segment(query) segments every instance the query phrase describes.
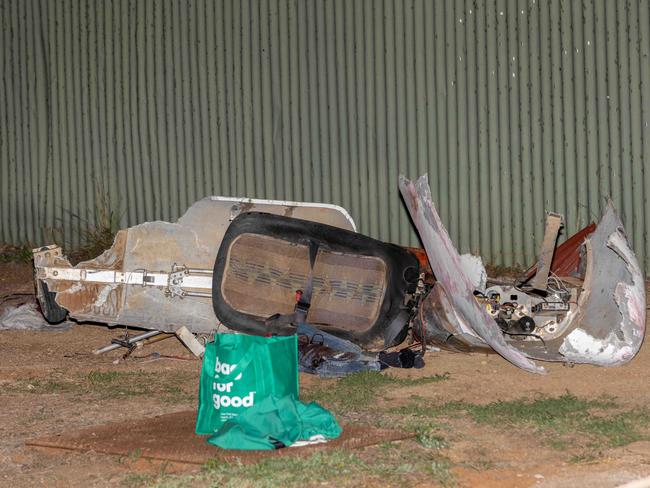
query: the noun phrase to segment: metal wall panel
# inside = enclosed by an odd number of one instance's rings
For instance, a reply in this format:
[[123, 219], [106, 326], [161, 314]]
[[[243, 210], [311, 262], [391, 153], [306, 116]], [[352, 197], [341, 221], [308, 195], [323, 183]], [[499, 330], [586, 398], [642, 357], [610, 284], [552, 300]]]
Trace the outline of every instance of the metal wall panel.
[[650, 23], [649, 1], [491, 0], [484, 1], [364, 0], [295, 1], [287, 0], [147, 0], [0, 0], [0, 241], [42, 243], [50, 228], [60, 228], [74, 244], [79, 224], [92, 223], [103, 191], [123, 214], [123, 226], [153, 219], [175, 219], [192, 201], [209, 194], [332, 202], [348, 208], [365, 234], [404, 244], [417, 243], [398, 193], [397, 176], [401, 172], [412, 177], [428, 171], [436, 202], [453, 238], [463, 251], [481, 252], [492, 263], [526, 263], [532, 261], [542, 233], [545, 208], [566, 214], [569, 234], [598, 216], [608, 194], [621, 212], [635, 250], [650, 270]]

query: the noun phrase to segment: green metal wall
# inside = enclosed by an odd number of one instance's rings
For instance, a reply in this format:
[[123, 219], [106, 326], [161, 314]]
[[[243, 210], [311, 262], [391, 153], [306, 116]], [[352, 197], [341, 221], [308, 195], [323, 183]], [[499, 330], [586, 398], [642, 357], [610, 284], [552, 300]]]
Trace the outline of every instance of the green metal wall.
[[414, 177], [427, 171], [441, 215], [462, 250], [480, 252], [492, 263], [531, 262], [542, 234], [544, 209], [565, 213], [569, 233], [597, 217], [608, 194], [622, 214], [635, 250], [650, 270], [650, 17], [648, 0], [612, 1], [434, 1], [372, 0], [296, 1], [274, 0], [222, 1], [0, 0], [0, 241], [41, 243], [48, 228], [61, 228], [74, 241], [76, 222], [92, 222], [99, 194], [108, 191], [126, 226], [151, 219], [175, 219], [196, 199], [211, 194], [333, 202], [349, 209], [363, 232], [392, 242], [416, 243], [397, 190], [399, 172]]

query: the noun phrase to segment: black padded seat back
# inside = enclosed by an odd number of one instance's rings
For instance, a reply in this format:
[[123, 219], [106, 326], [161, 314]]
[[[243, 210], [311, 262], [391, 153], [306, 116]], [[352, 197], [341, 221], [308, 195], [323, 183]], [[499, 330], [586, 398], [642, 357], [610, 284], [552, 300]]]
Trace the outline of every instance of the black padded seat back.
[[[275, 314], [289, 315], [294, 311], [297, 290], [305, 290], [311, 269], [313, 289], [307, 322], [358, 343], [368, 345], [382, 342], [388, 327], [401, 312], [405, 294], [414, 290], [418, 274], [418, 262], [414, 255], [398, 246], [381, 242], [360, 234], [323, 224], [264, 213], [241, 213], [230, 225], [221, 244], [214, 269], [213, 286], [213, 306], [218, 319], [233, 330], [261, 335], [278, 332], [269, 328], [268, 319]], [[309, 258], [310, 244], [317, 246], [316, 258], [312, 270]]]

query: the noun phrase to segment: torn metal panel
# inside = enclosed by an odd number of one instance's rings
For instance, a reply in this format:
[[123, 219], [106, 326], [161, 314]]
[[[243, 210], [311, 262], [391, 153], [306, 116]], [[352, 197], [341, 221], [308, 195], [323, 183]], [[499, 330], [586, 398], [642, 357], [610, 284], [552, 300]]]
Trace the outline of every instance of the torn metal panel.
[[528, 356], [537, 359], [608, 366], [621, 365], [631, 360], [641, 347], [645, 333], [646, 301], [644, 279], [637, 261], [627, 241], [622, 224], [610, 201], [600, 222], [589, 238], [584, 241], [585, 257], [585, 276], [581, 285], [572, 289], [572, 295], [569, 300], [570, 310], [550, 327], [541, 328], [539, 335], [545, 340], [544, 344], [520, 341], [515, 345]]
[[[213, 331], [219, 323], [213, 312], [210, 294], [212, 269], [223, 235], [233, 219], [242, 212], [257, 211], [315, 221], [356, 232], [355, 225], [347, 211], [341, 207], [325, 204], [218, 197], [207, 197], [193, 204], [177, 222], [148, 222], [118, 232], [112, 247], [96, 258], [73, 267], [56, 246], [47, 246], [34, 251], [37, 284], [45, 283], [50, 292], [56, 293], [56, 303], [70, 312], [70, 316], [75, 319], [148, 328], [171, 332], [183, 326], [196, 333]], [[44, 303], [46, 294], [41, 290], [38, 298]]]
[[575, 327], [564, 339], [559, 349], [560, 354], [569, 361], [580, 363], [588, 363], [608, 366], [622, 364], [632, 359], [641, 347], [645, 333], [646, 306], [645, 283], [639, 264], [628, 242], [621, 222], [610, 200], [598, 226], [587, 242], [587, 268], [583, 287], [585, 291], [579, 301], [579, 316]]
[[481, 257], [470, 254], [460, 255], [460, 263], [463, 271], [469, 280], [475, 290], [485, 290], [487, 279], [487, 273]]
[[426, 250], [433, 272], [439, 284], [436, 286], [442, 286], [460, 321], [473, 331], [503, 357], [519, 367], [535, 373], [546, 373], [545, 369], [537, 365], [505, 341], [503, 333], [493, 319], [474, 297], [474, 288], [463, 269], [459, 253], [455, 248], [433, 204], [427, 177], [422, 175], [415, 184], [400, 175], [400, 190]]
[[470, 352], [474, 351], [493, 352], [492, 348], [474, 331], [463, 322], [459, 317], [450, 301], [444, 288], [438, 284], [435, 284], [426, 299], [421, 302], [417, 315], [413, 323], [413, 335], [419, 341], [423, 340], [434, 344], [443, 349], [458, 352]]

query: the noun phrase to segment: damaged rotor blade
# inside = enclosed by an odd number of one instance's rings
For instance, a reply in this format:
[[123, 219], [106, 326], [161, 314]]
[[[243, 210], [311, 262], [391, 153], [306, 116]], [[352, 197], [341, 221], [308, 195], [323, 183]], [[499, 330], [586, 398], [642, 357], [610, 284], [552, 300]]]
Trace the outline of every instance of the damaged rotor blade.
[[432, 269], [437, 281], [444, 289], [459, 319], [503, 357], [518, 367], [534, 373], [547, 373], [543, 367], [538, 366], [519, 351], [507, 344], [499, 327], [493, 319], [474, 297], [472, 284], [463, 270], [459, 253], [454, 246], [433, 204], [427, 176], [420, 177], [415, 184], [403, 176], [400, 176], [400, 190], [426, 250]]

